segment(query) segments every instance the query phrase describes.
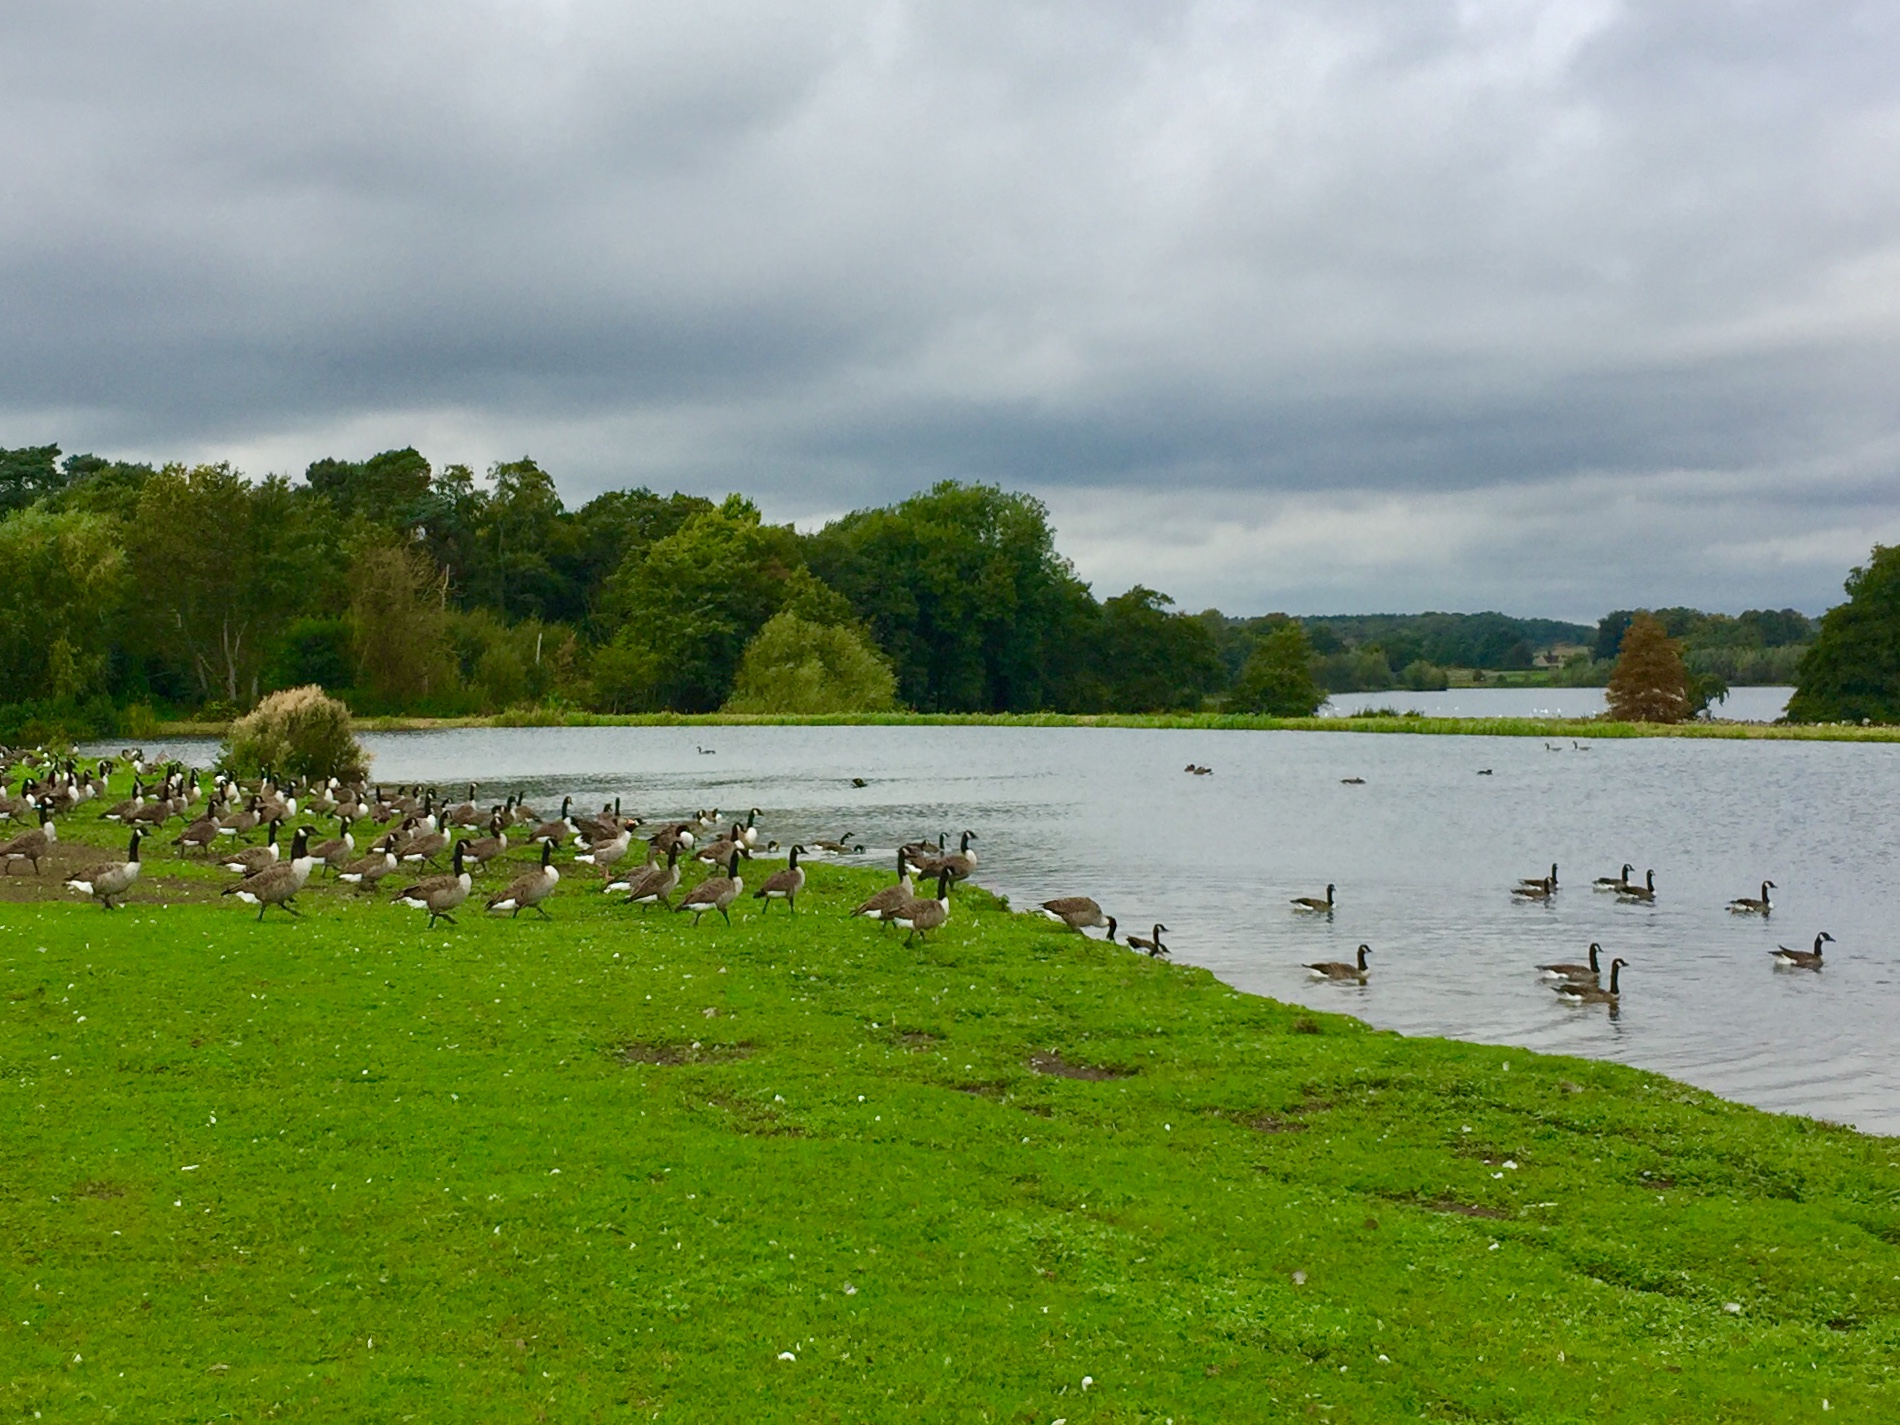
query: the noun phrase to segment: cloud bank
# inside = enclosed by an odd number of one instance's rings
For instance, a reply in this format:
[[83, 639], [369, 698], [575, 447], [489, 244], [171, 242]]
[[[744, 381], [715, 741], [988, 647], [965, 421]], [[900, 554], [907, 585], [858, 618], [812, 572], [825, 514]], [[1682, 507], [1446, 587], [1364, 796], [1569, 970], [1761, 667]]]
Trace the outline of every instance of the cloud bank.
[[1875, 538], [1900, 539], [1900, 12], [1884, 4], [1397, 0], [1180, 3], [815, 0], [801, 7], [533, 0], [450, 3], [69, 3], [0, 11], [0, 439], [139, 456], [231, 457], [255, 472], [405, 444], [478, 465], [532, 451], [574, 500], [624, 482], [753, 493], [774, 517], [811, 519], [958, 476], [1037, 491], [1056, 513], [1062, 546], [1104, 593], [1138, 581], [1237, 611], [1490, 607], [1585, 617], [1630, 602], [1824, 607]]

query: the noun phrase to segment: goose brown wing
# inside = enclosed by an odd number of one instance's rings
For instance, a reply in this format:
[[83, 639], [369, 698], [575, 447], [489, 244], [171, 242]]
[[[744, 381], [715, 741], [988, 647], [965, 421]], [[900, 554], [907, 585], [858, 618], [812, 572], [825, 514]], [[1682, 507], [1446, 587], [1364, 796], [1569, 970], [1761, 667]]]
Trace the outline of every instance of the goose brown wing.
[[730, 878], [725, 876], [712, 876], [700, 882], [681, 902], [681, 906], [700, 905], [716, 905], [720, 899], [731, 893], [734, 884]]

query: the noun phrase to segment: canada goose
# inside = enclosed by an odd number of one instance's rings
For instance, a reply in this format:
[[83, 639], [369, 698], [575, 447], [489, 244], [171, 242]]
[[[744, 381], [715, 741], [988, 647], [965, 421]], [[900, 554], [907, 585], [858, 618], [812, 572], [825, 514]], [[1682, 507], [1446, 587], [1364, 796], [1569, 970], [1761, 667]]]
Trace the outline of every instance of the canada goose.
[[396, 869], [399, 863], [393, 852], [385, 850], [370, 853], [349, 864], [338, 873], [338, 880], [357, 885], [361, 889], [373, 889], [383, 877]]
[[1169, 949], [1162, 942], [1161, 935], [1169, 929], [1164, 925], [1156, 922], [1149, 937], [1132, 934], [1126, 937], [1126, 943], [1129, 948], [1147, 953], [1152, 957], [1161, 957], [1170, 954]]
[[1648, 903], [1654, 902], [1656, 894], [1653, 869], [1646, 871], [1646, 881], [1644, 886], [1627, 885], [1618, 892], [1619, 900]]
[[731, 853], [726, 875], [711, 875], [694, 887], [675, 909], [692, 913], [696, 927], [705, 911], [716, 910], [730, 924], [729, 907], [738, 899], [745, 885], [739, 874], [740, 852], [735, 848]]
[[795, 844], [789, 849], [787, 866], [768, 877], [754, 894], [754, 898], [766, 900], [764, 910], [768, 911], [773, 900], [783, 899], [794, 914], [796, 896], [803, 889], [807, 873], [797, 864], [804, 847]]
[[26, 859], [33, 863], [35, 876], [41, 874], [40, 861], [57, 841], [57, 830], [50, 805], [42, 799], [39, 808], [39, 826], [0, 844], [0, 865], [9, 869], [14, 859]]
[[1772, 908], [1769, 896], [1770, 888], [1776, 888], [1773, 881], [1764, 881], [1761, 886], [1760, 899], [1738, 898], [1729, 902], [1727, 909], [1733, 914], [1758, 914], [1764, 916], [1770, 915]]
[[846, 831], [839, 840], [815, 839], [811, 842], [812, 847], [828, 854], [853, 854], [862, 852], [863, 846], [851, 843], [852, 832]]
[[66, 881], [68, 887], [86, 894], [99, 901], [103, 909], [113, 909], [113, 898], [123, 895], [140, 876], [140, 843], [145, 833], [141, 828], [134, 828], [131, 834], [127, 859], [122, 862], [97, 865], [79, 873]]
[[627, 893], [627, 903], [640, 905], [649, 909], [653, 904], [668, 905], [668, 898], [678, 886], [680, 875], [678, 864], [680, 846], [676, 843], [668, 849], [665, 863], [649, 865], [627, 880], [616, 883], [608, 889], [624, 889]]
[[1291, 903], [1297, 911], [1331, 913], [1335, 907], [1335, 885], [1328, 883], [1324, 898], [1310, 897], [1292, 898]]
[[1587, 980], [1594, 983], [1601, 975], [1600, 960], [1601, 946], [1593, 941], [1588, 948], [1588, 964], [1562, 963], [1541, 965], [1537, 967], [1543, 976], [1555, 980]]
[[1552, 891], [1556, 890], [1558, 878], [1558, 867], [1556, 863], [1552, 863], [1547, 877], [1520, 878], [1518, 885], [1526, 887], [1535, 887], [1542, 886], [1547, 882]]
[[616, 798], [612, 803], [604, 803], [599, 814], [593, 817], [577, 818], [575, 822], [577, 833], [586, 843], [615, 839], [623, 829], [628, 829], [638, 824], [638, 820], [624, 818], [621, 812], [620, 799]]
[[187, 853], [194, 849], [203, 850], [212, 845], [220, 834], [220, 824], [217, 816], [208, 813], [190, 824], [173, 843]]
[[542, 856], [539, 868], [525, 872], [515, 878], [502, 893], [486, 902], [489, 912], [507, 911], [513, 919], [523, 909], [533, 909], [544, 918], [552, 919], [541, 904], [553, 891], [559, 880], [559, 871], [551, 864], [554, 846], [551, 841], [542, 843]]
[[650, 845], [655, 853], [665, 853], [677, 846], [689, 850], [696, 844], [697, 837], [690, 822], [680, 821], [665, 824], [657, 828], [650, 839]]
[[1779, 966], [1819, 970], [1823, 968], [1823, 943], [1833, 943], [1834, 937], [1824, 931], [1815, 936], [1812, 951], [1802, 951], [1780, 946], [1771, 955]]
[[740, 827], [734, 823], [726, 836], [701, 848], [694, 853], [694, 859], [715, 867], [723, 865], [736, 854], [750, 855], [749, 850], [745, 846], [740, 836]]
[[852, 917], [865, 917], [879, 922], [888, 928], [893, 913], [912, 898], [915, 892], [908, 870], [908, 862], [902, 850], [897, 855], [898, 881], [880, 890], [863, 902], [850, 913]]
[[978, 858], [977, 853], [971, 849], [970, 844], [977, 837], [974, 832], [966, 830], [961, 834], [959, 851], [940, 856], [923, 855], [912, 860], [921, 875], [926, 878], [947, 871], [953, 880], [962, 880], [967, 878], [975, 868]]
[[1512, 889], [1511, 893], [1514, 897], [1529, 901], [1547, 901], [1553, 898], [1556, 888], [1554, 880], [1546, 879], [1520, 885]]
[[721, 815], [717, 806], [709, 809], [700, 809], [696, 814], [696, 822], [699, 827], [706, 830], [711, 830], [721, 822]]
[[1489, 768], [1482, 769], [1478, 769], [1476, 775], [1485, 776], [1489, 776], [1493, 775], [1493, 769]]
[[223, 895], [234, 895], [247, 904], [259, 906], [258, 921], [262, 921], [269, 906], [279, 906], [296, 916], [302, 915], [290, 903], [306, 883], [314, 862], [307, 852], [309, 828], [299, 827], [295, 831], [289, 860], [270, 865], [225, 890]]
[[1078, 931], [1088, 928], [1099, 928], [1109, 923], [1099, 905], [1090, 897], [1073, 896], [1058, 898], [1041, 903], [1040, 908], [1047, 917]]
[[716, 749], [696, 745], [696, 749], [699, 755], [716, 755]]
[[266, 819], [259, 809], [259, 799], [254, 793], [242, 809], [223, 818], [220, 824], [221, 834], [239, 836], [247, 834]]
[[445, 824], [472, 827], [479, 824], [480, 812], [474, 801], [478, 783], [470, 782], [467, 786], [467, 799], [463, 803], [447, 809], [441, 816]]
[[[503, 817], [501, 807], [496, 805], [491, 814], [488, 835], [480, 838], [465, 838], [464, 853], [466, 858], [472, 860], [479, 866], [483, 866], [505, 853], [508, 848], [508, 839], [503, 828]], [[543, 842], [543, 847], [551, 847], [553, 842]]]
[[1607, 989], [1576, 981], [1571, 981], [1554, 986], [1555, 992], [1562, 998], [1572, 1003], [1585, 1004], [1592, 1003], [1617, 1004], [1620, 995], [1619, 972], [1628, 963], [1620, 957], [1612, 961], [1609, 985]]
[[935, 898], [912, 898], [894, 912], [891, 917], [893, 923], [908, 931], [905, 944], [924, 936], [946, 923], [949, 915], [949, 891], [953, 876], [947, 867], [938, 872], [937, 894]]
[[575, 856], [575, 862], [595, 865], [605, 877], [610, 875], [610, 868], [625, 855], [631, 844], [633, 832], [630, 826], [623, 824], [612, 838], [595, 841], [589, 851]]
[[457, 924], [451, 912], [466, 901], [472, 880], [464, 864], [464, 846], [459, 841], [454, 844], [450, 871], [446, 874], [437, 875], [403, 888], [396, 896], [397, 903], [429, 912], [428, 929], [439, 919], [446, 919], [451, 924]]
[[1355, 776], [1340, 779], [1342, 785], [1365, 785], [1365, 780], [1363, 777]]
[[274, 818], [268, 823], [267, 842], [262, 846], [242, 849], [219, 858], [219, 864], [224, 869], [245, 876], [252, 875], [278, 863], [280, 854], [277, 838], [281, 825], [281, 818]]
[[940, 833], [939, 842], [933, 842], [927, 839], [921, 839], [907, 843], [900, 848], [907, 860], [914, 865], [922, 860], [943, 855], [948, 840], [947, 833]]
[[132, 796], [112, 806], [101, 814], [101, 820], [120, 821], [144, 804], [145, 800], [142, 779], [135, 774]]
[[738, 828], [738, 839], [749, 848], [756, 847], [759, 834], [755, 824], [757, 817], [761, 814], [759, 808], [755, 807], [749, 809], [746, 821], [742, 827]]
[[347, 865], [354, 851], [355, 844], [353, 836], [350, 832], [351, 818], [345, 817], [341, 822], [338, 836], [324, 841], [311, 849], [312, 856], [333, 874]]
[[1612, 877], [1599, 877], [1595, 879], [1594, 886], [1597, 890], [1608, 891], [1621, 891], [1629, 887], [1633, 866], [1629, 863], [1624, 863], [1618, 876]]
[[550, 841], [564, 842], [573, 834], [576, 829], [569, 815], [572, 803], [572, 796], [566, 796], [563, 800], [560, 813], [554, 820], [537, 825], [528, 838], [530, 842]]
[[414, 864], [434, 861], [449, 844], [449, 833], [428, 828], [427, 818], [418, 821], [415, 833], [403, 844], [398, 852], [398, 859], [405, 863]]
[[1342, 962], [1326, 962], [1310, 963], [1303, 965], [1314, 978], [1337, 980], [1355, 980], [1362, 983], [1368, 978], [1367, 958], [1371, 951], [1369, 946], [1362, 943], [1357, 948], [1356, 963]]

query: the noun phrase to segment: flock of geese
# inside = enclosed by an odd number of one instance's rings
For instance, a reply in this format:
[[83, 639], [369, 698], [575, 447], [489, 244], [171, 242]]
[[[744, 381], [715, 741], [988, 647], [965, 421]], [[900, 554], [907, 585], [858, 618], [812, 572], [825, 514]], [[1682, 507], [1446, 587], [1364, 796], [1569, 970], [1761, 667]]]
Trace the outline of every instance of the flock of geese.
[[[1620, 1000], [1620, 971], [1629, 965], [1623, 958], [1611, 959], [1608, 985], [1602, 984], [1601, 944], [1589, 944], [1587, 963], [1553, 963], [1535, 967], [1560, 997], [1572, 1003], [1616, 1006]], [[1614, 893], [1620, 903], [1655, 904], [1657, 897], [1654, 869], [1646, 870], [1641, 881], [1634, 879], [1634, 865], [1625, 862], [1617, 875], [1595, 878], [1594, 891]], [[1368, 981], [1370, 945], [1361, 943], [1354, 962], [1330, 961], [1303, 965], [1314, 978], [1363, 984]], [[1809, 951], [1779, 945], [1770, 955], [1778, 968], [1820, 971], [1823, 967], [1824, 946], [1835, 939], [1824, 930], [1816, 936]], [[1545, 876], [1521, 878], [1509, 893], [1519, 903], [1551, 902], [1558, 894], [1560, 868], [1554, 862]], [[1777, 887], [1771, 879], [1760, 884], [1759, 896], [1739, 896], [1726, 904], [1730, 914], [1770, 917], [1773, 910], [1770, 892]], [[1336, 885], [1328, 884], [1323, 895], [1290, 898], [1294, 913], [1331, 915], [1336, 908]]]

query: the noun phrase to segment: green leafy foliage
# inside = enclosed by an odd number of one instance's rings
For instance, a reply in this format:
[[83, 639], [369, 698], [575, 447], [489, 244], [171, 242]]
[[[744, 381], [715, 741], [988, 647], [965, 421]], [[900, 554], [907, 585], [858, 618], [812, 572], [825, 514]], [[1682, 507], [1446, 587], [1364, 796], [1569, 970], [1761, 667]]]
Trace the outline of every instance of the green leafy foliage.
[[1286, 717], [1308, 717], [1315, 713], [1326, 697], [1312, 674], [1312, 648], [1300, 623], [1288, 621], [1261, 639], [1227, 696], [1228, 710]]
[[1847, 601], [1825, 614], [1820, 630], [1798, 669], [1796, 690], [1787, 709], [1788, 720], [1799, 722], [1847, 721], [1900, 722], [1900, 546], [1875, 546], [1866, 565], [1854, 568], [1846, 582]]
[[263, 772], [306, 779], [358, 779], [367, 774], [369, 757], [352, 733], [350, 709], [316, 684], [272, 693], [230, 727], [220, 760], [223, 766], [239, 775], [254, 776]]
[[782, 714], [818, 714], [891, 711], [895, 706], [895, 677], [887, 663], [858, 629], [850, 624], [812, 622], [787, 609], [770, 618], [746, 648], [726, 710], [737, 713]]

